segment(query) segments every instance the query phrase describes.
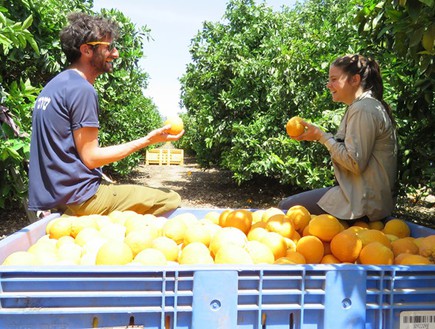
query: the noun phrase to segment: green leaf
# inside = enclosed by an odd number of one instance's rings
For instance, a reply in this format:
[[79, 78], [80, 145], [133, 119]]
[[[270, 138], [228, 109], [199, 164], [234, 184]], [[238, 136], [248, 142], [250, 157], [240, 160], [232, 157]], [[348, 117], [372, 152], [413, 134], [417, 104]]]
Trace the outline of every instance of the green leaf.
[[435, 4], [435, 1], [433, 0], [418, 0], [422, 3], [426, 5], [431, 8], [433, 8]]
[[6, 22], [6, 17], [4, 16], [2, 12], [0, 12], [0, 27], [6, 25], [7, 21]]
[[0, 43], [7, 47], [9, 47], [12, 43], [12, 41], [4, 35], [2, 34], [0, 34]]
[[32, 25], [33, 21], [33, 17], [31, 14], [22, 24], [22, 28], [23, 30], [27, 29]]
[[410, 44], [409, 42], [410, 47], [413, 47], [417, 45], [421, 42], [424, 31], [424, 29], [423, 27], [413, 31], [411, 36], [410, 37]]
[[40, 54], [38, 46], [36, 42], [32, 36], [27, 36], [29, 37], [26, 37], [27, 42], [29, 43], [37, 55], [39, 56]]

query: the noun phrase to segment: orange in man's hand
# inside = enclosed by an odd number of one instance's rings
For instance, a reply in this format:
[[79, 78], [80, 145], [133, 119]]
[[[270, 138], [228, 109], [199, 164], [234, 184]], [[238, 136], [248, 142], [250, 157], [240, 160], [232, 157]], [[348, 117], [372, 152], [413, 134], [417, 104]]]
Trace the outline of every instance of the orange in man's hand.
[[169, 116], [165, 122], [164, 123], [165, 127], [167, 125], [171, 125], [171, 127], [168, 131], [168, 133], [172, 135], [176, 135], [180, 133], [184, 128], [184, 125], [182, 119], [178, 116]]
[[300, 135], [304, 132], [305, 128], [305, 126], [301, 123], [302, 119], [300, 117], [296, 116], [295, 116], [290, 119], [289, 120], [286, 125], [286, 130], [287, 134], [291, 137], [296, 137]]

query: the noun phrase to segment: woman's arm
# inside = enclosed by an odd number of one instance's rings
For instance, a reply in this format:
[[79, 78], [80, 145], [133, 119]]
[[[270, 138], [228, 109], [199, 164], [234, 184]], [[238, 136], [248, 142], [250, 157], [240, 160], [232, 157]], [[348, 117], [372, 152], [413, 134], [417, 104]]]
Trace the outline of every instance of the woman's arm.
[[352, 109], [346, 118], [346, 134], [343, 142], [339, 142], [334, 139], [332, 134], [325, 132], [318, 127], [304, 121], [302, 123], [306, 128], [304, 133], [293, 138], [300, 141], [302, 140], [309, 141], [318, 141], [325, 145], [331, 155], [332, 160], [338, 165], [350, 171], [356, 175], [364, 171], [371, 156], [376, 138], [376, 124], [373, 115], [368, 111]]

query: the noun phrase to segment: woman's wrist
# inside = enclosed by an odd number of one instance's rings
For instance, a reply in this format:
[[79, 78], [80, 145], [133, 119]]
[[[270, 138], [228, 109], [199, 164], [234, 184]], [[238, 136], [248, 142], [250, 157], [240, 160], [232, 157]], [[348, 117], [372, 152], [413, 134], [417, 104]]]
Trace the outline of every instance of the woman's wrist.
[[323, 132], [321, 138], [320, 136], [319, 142], [323, 144], [328, 150], [329, 151], [335, 142], [335, 140], [332, 134], [330, 133]]
[[324, 144], [328, 139], [333, 138], [333, 135], [330, 133], [328, 133], [321, 131], [318, 140], [320, 143]]

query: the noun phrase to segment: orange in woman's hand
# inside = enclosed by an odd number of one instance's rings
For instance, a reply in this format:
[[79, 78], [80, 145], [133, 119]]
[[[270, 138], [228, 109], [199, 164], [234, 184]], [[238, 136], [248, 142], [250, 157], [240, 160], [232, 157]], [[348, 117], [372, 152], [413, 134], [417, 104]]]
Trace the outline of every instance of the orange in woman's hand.
[[300, 135], [305, 131], [305, 127], [302, 123], [302, 119], [300, 117], [296, 116], [295, 116], [290, 119], [289, 120], [286, 125], [286, 130], [287, 134], [291, 137], [296, 137]]

